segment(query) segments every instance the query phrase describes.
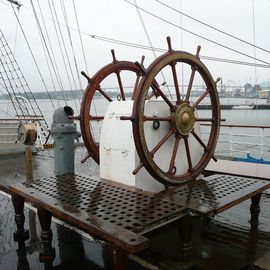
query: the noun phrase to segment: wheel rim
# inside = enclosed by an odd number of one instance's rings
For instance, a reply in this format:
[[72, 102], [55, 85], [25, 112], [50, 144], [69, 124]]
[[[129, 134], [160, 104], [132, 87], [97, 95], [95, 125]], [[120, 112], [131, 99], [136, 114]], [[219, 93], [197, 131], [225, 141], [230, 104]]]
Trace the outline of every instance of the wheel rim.
[[[158, 58], [147, 69], [146, 74], [141, 80], [134, 97], [133, 118], [133, 131], [136, 148], [141, 162], [139, 166], [143, 165], [150, 174], [161, 183], [173, 185], [184, 183], [197, 177], [204, 169], [213, 156], [219, 132], [220, 119], [219, 102], [216, 88], [216, 84], [208, 70], [199, 58], [199, 47], [196, 56], [185, 52], [171, 50]], [[144, 129], [144, 122], [151, 121], [151, 117], [147, 117], [144, 112], [147, 100], [148, 92], [150, 88], [157, 76], [164, 68], [170, 66], [173, 80], [176, 99], [175, 102], [169, 100], [169, 99], [158, 86], [156, 90], [168, 107], [169, 117], [165, 117], [155, 118], [157, 120], [170, 122], [170, 127], [164, 137], [150, 150], [147, 144]], [[162, 170], [155, 161], [155, 154], [173, 135], [175, 138], [172, 154], [167, 171]], [[181, 97], [176, 69], [176, 65], [182, 63], [191, 66], [191, 73], [187, 90], [185, 96]], [[192, 104], [190, 99], [194, 77], [196, 73], [200, 75], [206, 85], [206, 89], [200, 97]], [[182, 140], [186, 154], [186, 160], [188, 165], [188, 169], [185, 173], [177, 174], [175, 165], [179, 144]], [[195, 131], [194, 126], [195, 122], [211, 122], [211, 129], [207, 144], [205, 144]], [[197, 118], [194, 113], [199, 105], [206, 97], [210, 97], [212, 117], [208, 118]], [[189, 141], [189, 136], [193, 137], [203, 149], [203, 153], [201, 159], [196, 164], [192, 164]]]
[[[92, 107], [95, 93], [99, 92], [103, 98], [110, 102], [114, 100], [118, 100], [120, 94], [122, 100], [126, 100], [126, 96], [125, 89], [121, 75], [122, 71], [127, 71], [136, 74], [136, 78], [134, 86], [131, 92], [135, 90], [141, 76], [142, 69], [139, 65], [132, 62], [126, 61], [116, 61], [113, 52], [114, 61], [100, 69], [91, 79], [91, 81], [88, 85], [84, 94], [82, 101], [80, 115], [80, 124], [82, 136], [86, 147], [90, 156], [99, 164], [99, 145], [96, 141], [91, 127], [94, 121], [101, 121], [104, 119], [105, 113], [98, 115], [92, 115], [91, 112]], [[116, 76], [118, 84], [119, 90], [119, 95], [116, 97], [111, 97], [102, 87], [102, 82], [110, 76]]]

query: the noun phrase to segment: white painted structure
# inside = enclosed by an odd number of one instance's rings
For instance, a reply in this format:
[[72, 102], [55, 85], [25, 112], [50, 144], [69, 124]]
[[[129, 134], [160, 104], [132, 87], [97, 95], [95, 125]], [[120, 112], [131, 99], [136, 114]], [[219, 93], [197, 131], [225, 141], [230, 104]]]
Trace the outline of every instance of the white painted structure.
[[4, 121], [0, 121], [0, 155], [7, 155], [24, 152], [25, 146], [17, 141], [17, 132], [20, 121], [14, 121], [2, 120]]
[[[131, 173], [139, 165], [139, 160], [133, 138], [132, 121], [120, 120], [120, 116], [131, 116], [133, 105], [133, 101], [114, 101], [109, 104], [103, 123], [100, 136], [100, 177], [106, 179], [114, 181], [139, 188], [143, 190], [154, 192], [158, 192], [164, 189], [164, 185], [155, 180], [143, 167], [135, 176]], [[169, 130], [169, 122], [160, 121], [160, 129], [154, 130], [152, 120], [145, 122], [145, 138], [150, 152], [156, 146]], [[164, 145], [158, 150], [154, 156], [154, 160], [159, 167], [165, 171], [168, 171], [175, 140], [173, 134]], [[150, 116], [169, 116], [169, 111], [168, 106], [163, 100], [150, 100], [146, 103], [145, 110], [145, 115]], [[176, 174], [180, 174], [187, 171], [188, 165], [183, 138], [181, 138], [175, 163], [176, 169]], [[203, 150], [201, 146], [194, 137], [190, 134], [189, 141], [192, 163], [196, 165], [202, 156]], [[198, 123], [195, 123], [194, 129], [199, 136], [200, 134], [200, 128]]]

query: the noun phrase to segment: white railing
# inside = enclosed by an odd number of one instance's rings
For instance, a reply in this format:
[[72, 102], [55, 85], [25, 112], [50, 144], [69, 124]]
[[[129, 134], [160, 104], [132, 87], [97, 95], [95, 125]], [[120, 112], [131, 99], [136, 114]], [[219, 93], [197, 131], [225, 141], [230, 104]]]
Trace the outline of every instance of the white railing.
[[[216, 155], [224, 155], [230, 157], [242, 157], [251, 154], [254, 158], [270, 160], [270, 126], [256, 125], [257, 126], [245, 125], [236, 125], [222, 124], [221, 126], [219, 138], [218, 143], [216, 150]], [[209, 135], [209, 130], [202, 129], [202, 135], [206, 137]], [[206, 123], [201, 126], [208, 126]]]
[[17, 131], [19, 123], [18, 119], [17, 121], [10, 122], [4, 121], [0, 121], [0, 143], [16, 143], [17, 139]]
[[[248, 154], [257, 159], [261, 159], [270, 160], [270, 126], [265, 126], [259, 125], [255, 126], [243, 125], [236, 125], [222, 124], [220, 129], [220, 133], [217, 146], [215, 152], [216, 156], [222, 156], [230, 158], [237, 157], [247, 157]], [[100, 135], [102, 125], [100, 121], [100, 124], [91, 125], [91, 132], [94, 138], [95, 142], [99, 143]], [[202, 128], [201, 132], [203, 139], [207, 140], [206, 139], [209, 135], [209, 124], [201, 124]]]

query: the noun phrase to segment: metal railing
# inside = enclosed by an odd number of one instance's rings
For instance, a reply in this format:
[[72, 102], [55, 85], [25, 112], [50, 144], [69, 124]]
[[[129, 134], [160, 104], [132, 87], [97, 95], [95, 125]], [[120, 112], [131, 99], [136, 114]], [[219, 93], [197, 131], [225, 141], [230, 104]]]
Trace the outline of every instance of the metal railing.
[[[216, 155], [220, 155], [227, 156], [231, 158], [236, 157], [242, 157], [243, 155], [247, 156], [247, 155], [251, 154], [254, 158], [263, 160], [265, 159], [270, 160], [270, 126], [264, 125], [252, 125], [222, 124], [220, 127], [220, 133], [216, 150]], [[202, 134], [204, 136], [209, 136], [209, 130], [203, 129]], [[211, 125], [206, 124], [202, 124], [202, 127], [206, 127]]]

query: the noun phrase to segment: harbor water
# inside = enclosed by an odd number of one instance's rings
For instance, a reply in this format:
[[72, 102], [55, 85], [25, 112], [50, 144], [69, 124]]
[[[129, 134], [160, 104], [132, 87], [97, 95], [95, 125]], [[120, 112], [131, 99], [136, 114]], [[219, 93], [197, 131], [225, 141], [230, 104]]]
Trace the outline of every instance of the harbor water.
[[[222, 127], [220, 130], [219, 142], [216, 149], [216, 155], [219, 157], [231, 158], [238, 157], [245, 158], [248, 154], [257, 159], [270, 160], [270, 128], [248, 128]], [[270, 117], [269, 110], [257, 110], [255, 105], [265, 104], [267, 100], [261, 99], [255, 99], [255, 100], [239, 98], [220, 98], [220, 104], [241, 105], [254, 105], [254, 109], [234, 110], [221, 110], [221, 117], [223, 120], [222, 124], [227, 126], [234, 125], [266, 126], [270, 125]], [[58, 107], [67, 105], [72, 107], [75, 115], [80, 115], [81, 99], [73, 100], [54, 100], [52, 101], [43, 99], [37, 101], [41, 111], [47, 122], [50, 128], [53, 111]], [[97, 98], [91, 107], [91, 114], [96, 115], [105, 115], [109, 102], [103, 98]], [[15, 113], [10, 101], [0, 100], [0, 119], [10, 118], [14, 118]], [[211, 110], [200, 110], [199, 115], [206, 118], [210, 116]], [[96, 122], [93, 128], [97, 134], [98, 134], [101, 128], [101, 122]], [[210, 131], [202, 127], [202, 135]], [[203, 104], [208, 104], [209, 102], [206, 97]], [[94, 136], [98, 140], [98, 135]], [[191, 98], [196, 100], [196, 97]], [[78, 129], [80, 128], [78, 123]]]

